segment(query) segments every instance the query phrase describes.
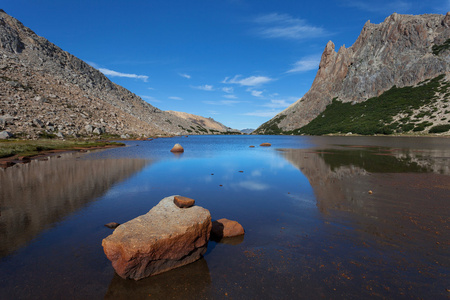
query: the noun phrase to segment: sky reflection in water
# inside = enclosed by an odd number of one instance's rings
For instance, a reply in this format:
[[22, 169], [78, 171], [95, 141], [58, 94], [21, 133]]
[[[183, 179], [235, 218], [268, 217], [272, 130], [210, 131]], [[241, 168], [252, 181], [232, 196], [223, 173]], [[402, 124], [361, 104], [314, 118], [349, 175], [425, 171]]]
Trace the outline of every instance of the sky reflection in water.
[[[444, 280], [449, 272], [448, 244], [449, 190], [448, 175], [449, 139], [412, 139], [257, 136], [201, 137], [191, 136], [142, 142], [128, 142], [129, 147], [91, 153], [78, 159], [71, 157], [61, 162], [55, 159], [1, 172], [0, 209], [0, 241], [10, 241], [0, 260], [0, 293], [11, 298], [71, 298], [145, 298], [150, 294], [156, 298], [223, 298], [227, 296], [240, 299], [257, 298], [362, 297], [423, 295], [441, 297], [446, 295]], [[210, 210], [213, 219], [227, 218], [239, 221], [246, 230], [245, 238], [224, 243], [210, 242], [204, 259], [188, 266], [138, 282], [121, 280], [114, 272], [101, 247], [101, 240], [112, 232], [102, 225], [112, 221], [122, 223], [147, 212], [164, 197], [176, 194], [194, 198], [197, 204]], [[382, 163], [385, 158], [396, 163], [402, 173], [396, 174]], [[15, 186], [7, 193], [4, 183], [19, 181], [28, 176], [26, 185]], [[175, 143], [180, 143], [186, 150], [181, 156], [168, 152]], [[46, 167], [62, 183], [40, 178]], [[258, 147], [263, 142], [273, 143], [271, 148]], [[62, 190], [50, 189], [51, 185], [66, 187]], [[56, 190], [50, 194], [41, 191]]]

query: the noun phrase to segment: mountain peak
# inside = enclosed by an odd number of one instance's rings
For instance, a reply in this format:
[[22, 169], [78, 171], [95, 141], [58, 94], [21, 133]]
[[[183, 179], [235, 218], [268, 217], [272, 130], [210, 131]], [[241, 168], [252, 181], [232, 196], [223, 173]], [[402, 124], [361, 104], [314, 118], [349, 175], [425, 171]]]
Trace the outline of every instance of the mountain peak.
[[388, 17], [381, 24], [373, 24], [366, 22], [359, 36], [353, 45], [349, 48], [341, 47], [336, 53], [334, 43], [330, 40], [326, 45], [319, 65], [319, 69], [310, 90], [297, 102], [257, 129], [258, 133], [267, 133], [265, 128], [277, 126], [280, 131], [289, 131], [302, 127], [315, 118], [336, 98], [343, 102], [359, 103], [380, 95], [394, 86], [400, 87], [413, 86], [422, 81], [450, 72], [450, 51], [442, 51], [439, 55], [435, 55], [432, 50], [433, 46], [443, 45], [450, 37], [450, 30], [448, 26], [450, 19], [450, 14], [445, 15], [429, 14], [416, 16], [408, 15], [402, 15], [394, 13]]

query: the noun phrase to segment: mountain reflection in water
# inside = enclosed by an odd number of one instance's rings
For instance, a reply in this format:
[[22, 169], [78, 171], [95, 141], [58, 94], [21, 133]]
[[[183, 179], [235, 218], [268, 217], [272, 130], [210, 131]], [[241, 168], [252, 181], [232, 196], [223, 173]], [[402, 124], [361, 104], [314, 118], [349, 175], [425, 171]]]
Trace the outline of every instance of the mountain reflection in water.
[[29, 163], [6, 169], [0, 169], [0, 257], [5, 256], [28, 243], [42, 231], [101, 196], [112, 186], [139, 171], [148, 164], [148, 160], [140, 159], [92, 160], [75, 160], [74, 156], [78, 154], [66, 153], [59, 158], [55, 156], [46, 161], [40, 161], [36, 160]]
[[401, 259], [411, 260], [409, 267], [423, 265], [418, 273], [436, 273], [442, 275], [450, 264], [448, 253], [450, 242], [448, 235], [450, 216], [449, 212], [450, 176], [448, 159], [450, 155], [450, 149], [437, 151], [402, 149], [337, 147], [325, 149], [288, 149], [281, 152], [283, 157], [294, 165], [306, 176], [314, 190], [318, 208], [327, 222], [341, 227], [340, 234], [345, 235], [352, 231], [357, 231], [351, 235], [355, 243], [365, 247], [372, 247], [383, 253], [387, 249], [396, 249], [402, 253], [396, 263], [403, 267]]

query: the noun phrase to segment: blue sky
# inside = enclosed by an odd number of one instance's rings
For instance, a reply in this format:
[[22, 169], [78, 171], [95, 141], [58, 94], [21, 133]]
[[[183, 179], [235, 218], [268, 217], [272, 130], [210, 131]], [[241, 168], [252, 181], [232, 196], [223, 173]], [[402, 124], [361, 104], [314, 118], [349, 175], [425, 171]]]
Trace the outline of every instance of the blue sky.
[[332, 39], [337, 49], [342, 45], [349, 47], [355, 42], [365, 22], [379, 23], [392, 13], [413, 14], [435, 13], [444, 14], [450, 10], [450, 0], [409, 1], [405, 0], [384, 0], [368, 1], [358, 0], [314, 1], [286, 0], [159, 0], [136, 1], [92, 0], [65, 1], [34, 0], [7, 0], [0, 7], [40, 35], [100, 70], [114, 82], [125, 87], [151, 104], [163, 110], [176, 110], [213, 118], [232, 128], [255, 128], [303, 96], [309, 89], [316, 74], [320, 57], [327, 42]]

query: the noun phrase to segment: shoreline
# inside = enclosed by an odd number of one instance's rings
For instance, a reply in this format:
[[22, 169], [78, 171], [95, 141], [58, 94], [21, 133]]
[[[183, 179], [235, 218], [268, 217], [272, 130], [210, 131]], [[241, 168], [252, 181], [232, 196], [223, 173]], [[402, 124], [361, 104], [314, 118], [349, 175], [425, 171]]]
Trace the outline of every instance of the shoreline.
[[[21, 153], [11, 155], [11, 156], [0, 158], [0, 168], [3, 169], [19, 164], [25, 164], [29, 163], [34, 160], [48, 160], [48, 157], [58, 155], [63, 153], [78, 152], [85, 153], [91, 150], [100, 150], [114, 148], [123, 147], [126, 145], [121, 143], [115, 144], [108, 144], [100, 146], [88, 146], [84, 147], [80, 146], [76, 146], [64, 149], [55, 149], [38, 151], [38, 153], [29, 155]], [[109, 141], [105, 143], [110, 143]]]

